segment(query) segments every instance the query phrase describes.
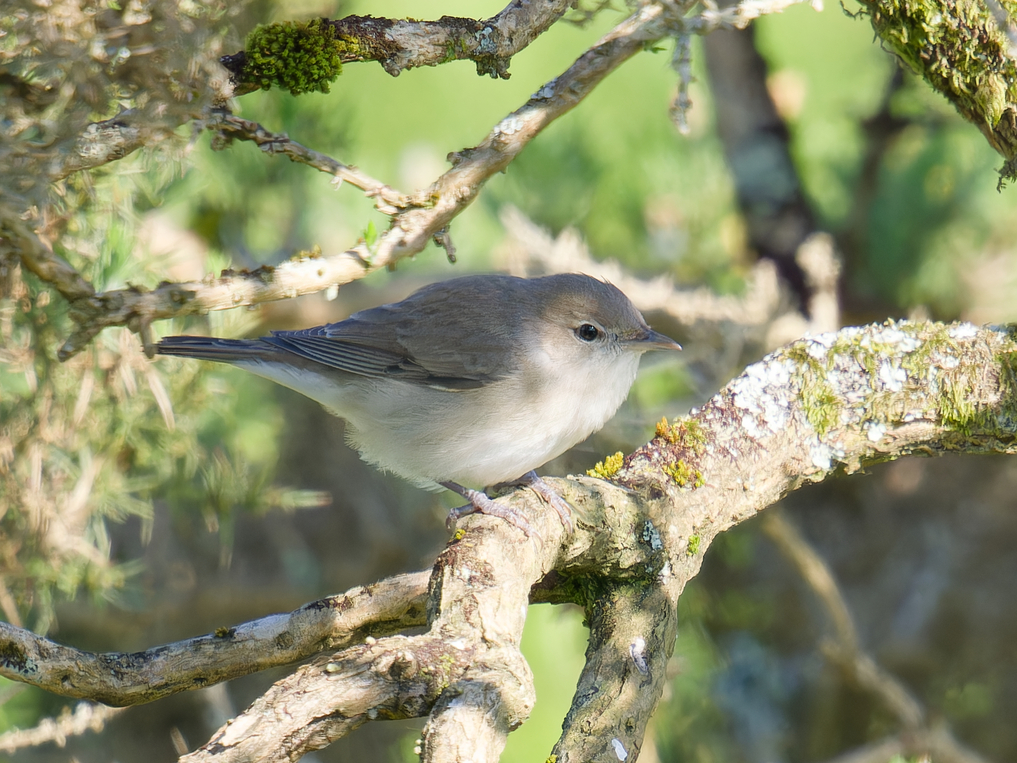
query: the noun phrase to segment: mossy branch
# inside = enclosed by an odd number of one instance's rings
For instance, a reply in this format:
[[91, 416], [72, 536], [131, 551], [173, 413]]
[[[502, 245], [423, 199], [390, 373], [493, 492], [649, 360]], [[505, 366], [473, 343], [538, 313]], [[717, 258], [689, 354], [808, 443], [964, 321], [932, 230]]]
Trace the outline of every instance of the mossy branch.
[[[962, 116], [980, 129], [990, 144], [1006, 161], [1000, 171], [1002, 181], [1017, 179], [1017, 63], [1007, 29], [1002, 29], [986, 3], [976, 0], [860, 0], [877, 34], [899, 58], [953, 104]], [[1000, 8], [1012, 18], [1017, 10], [1015, 0], [1000, 0]]]
[[478, 74], [507, 79], [511, 57], [524, 48], [563, 16], [572, 4], [565, 0], [546, 2], [524, 0], [514, 2], [489, 20], [444, 16], [435, 21], [399, 20], [355, 15], [336, 20], [318, 19], [302, 23], [289, 21], [257, 27], [247, 38], [244, 50], [223, 58], [222, 63], [230, 71], [239, 94], [276, 86], [281, 87], [296, 95], [306, 92], [328, 92], [330, 83], [340, 74], [342, 62], [378, 61], [392, 77], [407, 69], [423, 66], [434, 66], [458, 60], [470, 60], [476, 63]]

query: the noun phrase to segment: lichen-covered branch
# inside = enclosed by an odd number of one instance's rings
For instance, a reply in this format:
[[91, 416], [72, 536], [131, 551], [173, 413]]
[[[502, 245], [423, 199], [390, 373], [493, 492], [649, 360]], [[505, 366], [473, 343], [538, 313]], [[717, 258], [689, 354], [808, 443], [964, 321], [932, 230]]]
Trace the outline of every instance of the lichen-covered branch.
[[434, 710], [423, 743], [422, 760], [496, 761], [509, 731], [527, 718], [534, 701], [532, 678], [519, 650], [531, 583], [544, 577], [563, 542], [564, 530], [556, 517], [536, 510], [534, 527], [544, 541], [536, 542], [505, 522], [486, 517], [470, 518], [470, 531], [460, 531], [439, 557], [431, 577], [428, 607], [429, 631], [423, 635], [374, 640], [331, 657], [321, 658], [280, 682], [239, 717], [219, 731], [206, 746], [184, 759], [191, 763], [210, 761], [290, 761], [321, 747], [368, 719], [418, 717]]
[[475, 62], [478, 74], [507, 79], [511, 57], [526, 47], [563, 16], [574, 4], [568, 0], [514, 0], [491, 19], [479, 20], [445, 16], [436, 21], [416, 21], [409, 19], [390, 21], [353, 16], [333, 22], [338, 38], [351, 38], [362, 47], [364, 57], [379, 61], [389, 74], [396, 76], [403, 70], [421, 66], [431, 66], [455, 60], [471, 60]]
[[[507, 79], [511, 57], [522, 50], [564, 16], [574, 3], [559, 0], [513, 0], [504, 10], [487, 20], [446, 16], [434, 21], [382, 18], [352, 15], [338, 20], [314, 19], [304, 23], [289, 21], [258, 27], [249, 34], [244, 50], [222, 58], [222, 63], [230, 72], [239, 96], [260, 88], [282, 87], [296, 94], [312, 91], [329, 92], [331, 83], [341, 74], [343, 62], [378, 61], [389, 74], [396, 77], [404, 70], [422, 66], [434, 66], [458, 60], [472, 60], [476, 65], [478, 74]], [[692, 17], [685, 17], [694, 4], [686, 2], [664, 2], [674, 32], [700, 34], [720, 28], [743, 28], [759, 16], [775, 13], [804, 0], [745, 0], [723, 9], [708, 7]]]
[[[1011, 27], [1002, 28], [986, 3], [945, 0], [921, 0], [917, 2], [900, 2], [896, 0], [859, 0], [879, 37], [905, 63], [952, 103], [962, 116], [980, 129], [990, 144], [1006, 161], [1000, 171], [1002, 180], [1017, 179], [1017, 64], [1010, 39]], [[999, 9], [1012, 18], [1017, 10], [1014, 0], [999, 0]]]
[[[559, 760], [634, 760], [666, 678], [664, 667], [674, 640], [676, 603], [686, 583], [698, 573], [703, 554], [718, 533], [760, 512], [794, 489], [837, 473], [909, 455], [1017, 452], [1017, 343], [1010, 331], [972, 326], [901, 322], [845, 329], [795, 342], [752, 366], [686, 420], [659, 423], [654, 439], [625, 458], [607, 459], [598, 472], [612, 481], [584, 477], [552, 482], [576, 510], [576, 531], [567, 537], [556, 515], [525, 488], [500, 498], [524, 513], [540, 538], [529, 538], [509, 523], [483, 516], [470, 517], [434, 565], [426, 608], [429, 631], [415, 636], [387, 636], [322, 657], [276, 685], [189, 761], [286, 761], [325, 745], [369, 719], [431, 715], [422, 750], [423, 760], [496, 760], [507, 733], [524, 720], [532, 703], [532, 684], [518, 649], [527, 601], [579, 602], [586, 610], [591, 633], [586, 665], [555, 752]], [[45, 684], [56, 692], [82, 695], [62, 684], [72, 672], [69, 651], [55, 660], [38, 645], [29, 660], [24, 633], [6, 626], [0, 641], [0, 660], [10, 677], [37, 684], [43, 668], [59, 680]], [[124, 697], [180, 680], [173, 663], [154, 651], [130, 657], [154, 662], [150, 672], [110, 672], [90, 678], [94, 695]], [[406, 612], [404, 596], [397, 616], [385, 618], [354, 603], [346, 611], [358, 634], [393, 632]], [[254, 623], [191, 642], [205, 651], [214, 639], [235, 650], [239, 635], [252, 632]], [[246, 657], [266, 661], [279, 647], [274, 632]], [[227, 677], [211, 668], [201, 684]], [[332, 645], [351, 643], [353, 627]]]
[[[560, 550], [560, 528], [539, 501], [520, 491], [509, 498], [538, 527], [552, 556], [539, 565], [554, 567], [543, 586], [586, 606], [592, 630], [587, 664], [556, 753], [562, 758], [612, 761], [637, 755], [643, 727], [663, 686], [668, 640], [673, 640], [673, 604], [685, 583], [697, 572], [703, 553], [717, 533], [758, 512], [789, 491], [837, 471], [913, 453], [932, 454], [950, 449], [974, 452], [1013, 452], [1017, 428], [1013, 357], [1017, 347], [1008, 332], [965, 325], [897, 324], [847, 330], [797, 342], [754, 366], [683, 423], [659, 425], [656, 439], [624, 460], [612, 478], [626, 488], [621, 490], [594, 479], [555, 483], [577, 510], [577, 531]], [[469, 580], [469, 607], [480, 607], [490, 586], [492, 612], [507, 582], [501, 567], [504, 548], [518, 544], [516, 529], [483, 518], [456, 544], [464, 555], [450, 564]], [[483, 557], [467, 556], [476, 530], [504, 536], [495, 550], [485, 544]], [[398, 644], [407, 664], [419, 666], [418, 644], [412, 639]], [[490, 739], [472, 724], [461, 730], [471, 739]], [[476, 694], [456, 694], [468, 715]], [[461, 646], [471, 643], [460, 630], [445, 633]], [[471, 746], [476, 760], [493, 760], [494, 743], [484, 758]], [[433, 729], [424, 746], [438, 744]], [[455, 739], [441, 741], [457, 749]], [[324, 667], [319, 681], [329, 680]], [[295, 696], [286, 692], [286, 707]]]
[[[587, 618], [591, 632], [584, 669], [579, 680], [573, 705], [563, 724], [563, 733], [552, 752], [561, 763], [579, 763], [583, 761], [636, 759], [642, 744], [646, 725], [657, 705], [664, 687], [667, 663], [672, 654], [677, 634], [677, 598], [684, 586], [684, 575], [676, 578], [662, 568], [654, 581], [607, 586], [587, 605]], [[648, 535], [648, 544], [652, 549], [653, 539]]]

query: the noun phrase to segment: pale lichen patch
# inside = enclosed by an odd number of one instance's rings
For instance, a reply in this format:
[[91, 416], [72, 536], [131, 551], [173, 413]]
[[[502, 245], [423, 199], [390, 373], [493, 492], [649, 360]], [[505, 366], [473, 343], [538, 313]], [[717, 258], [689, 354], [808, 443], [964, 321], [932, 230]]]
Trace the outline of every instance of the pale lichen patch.
[[905, 384], [908, 380], [908, 376], [907, 372], [897, 364], [898, 359], [885, 359], [879, 364], [877, 379], [885, 390], [891, 392], [899, 392], [903, 390]]
[[880, 442], [887, 432], [887, 426], [881, 422], [868, 422], [863, 428], [865, 429], [867, 438], [870, 442], [876, 443]]
[[829, 471], [833, 466], [833, 457], [834, 453], [833, 449], [821, 442], [816, 442], [810, 448], [810, 462], [817, 468], [823, 471]]
[[794, 367], [793, 363], [776, 355], [772, 355], [746, 369], [745, 373], [729, 386], [734, 407], [743, 412], [741, 424], [752, 439], [760, 440], [782, 431], [787, 425], [790, 412], [789, 384]]
[[843, 452], [843, 438], [852, 428], [873, 444], [882, 442], [894, 426], [922, 420], [936, 421], [964, 432], [986, 414], [971, 401], [970, 389], [986, 371], [984, 359], [966, 357], [964, 344], [978, 337], [980, 331], [970, 324], [940, 325], [899, 321], [807, 337], [754, 365], [728, 388], [745, 433], [758, 442], [792, 424], [792, 416], [802, 416], [816, 438], [806, 444], [809, 462], [819, 470], [829, 470]]
[[978, 327], [968, 322], [963, 322], [950, 326], [947, 333], [952, 339], [961, 340], [973, 339], [978, 335]]
[[[914, 449], [907, 445], [918, 433], [931, 438], [937, 430], [944, 435], [943, 450], [1017, 421], [1017, 330], [1004, 328], [994, 331], [965, 324], [949, 325], [903, 321], [853, 328], [807, 337], [755, 363], [711, 401], [688, 417], [703, 427], [702, 446], [686, 464], [684, 453], [656, 452], [654, 467], [669, 478], [664, 486], [683, 490], [719, 485], [712, 475], [701, 483], [693, 468], [709, 472], [705, 465], [722, 453], [726, 462], [754, 462], [764, 457], [763, 451], [785, 450], [790, 458], [785, 467], [812, 482], [837, 467], [851, 472], [874, 460], [884, 460]], [[670, 445], [688, 438], [678, 438], [683, 421], [659, 423], [655, 440]], [[743, 489], [752, 490], [749, 479]]]

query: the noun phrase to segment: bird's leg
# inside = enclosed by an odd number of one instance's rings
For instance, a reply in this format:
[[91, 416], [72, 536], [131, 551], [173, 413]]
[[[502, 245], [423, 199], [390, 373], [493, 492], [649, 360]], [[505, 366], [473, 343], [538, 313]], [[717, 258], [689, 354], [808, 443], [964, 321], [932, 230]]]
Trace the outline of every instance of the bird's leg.
[[467, 505], [451, 509], [445, 524], [451, 529], [455, 522], [465, 516], [475, 513], [480, 513], [490, 516], [502, 518], [521, 530], [529, 537], [534, 537], [536, 533], [532, 526], [520, 512], [511, 507], [498, 503], [481, 491], [465, 487], [451, 481], [438, 483], [444, 487], [458, 494], [470, 502]]

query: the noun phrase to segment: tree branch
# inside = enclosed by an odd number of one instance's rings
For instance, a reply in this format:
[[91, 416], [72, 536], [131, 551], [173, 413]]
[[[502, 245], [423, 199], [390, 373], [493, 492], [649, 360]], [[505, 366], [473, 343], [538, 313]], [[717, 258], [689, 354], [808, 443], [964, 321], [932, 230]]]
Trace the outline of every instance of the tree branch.
[[[513, 0], [504, 10], [487, 20], [445, 16], [436, 21], [398, 20], [355, 15], [323, 22], [334, 30], [334, 46], [342, 63], [377, 60], [390, 75], [398, 76], [403, 70], [422, 66], [435, 66], [457, 60], [471, 60], [476, 63], [478, 74], [507, 79], [511, 57], [524, 48], [561, 18], [572, 5], [571, 0]], [[248, 62], [251, 56], [247, 50], [223, 57], [222, 63], [231, 72], [239, 96], [252, 91], [260, 85], [248, 81]]]
[[[557, 489], [577, 508], [578, 524], [567, 548], [559, 549], [561, 527], [538, 501], [520, 490], [507, 499], [533, 523], [543, 538], [541, 569], [555, 569], [548, 587], [569, 590], [591, 613], [591, 642], [586, 667], [556, 752], [576, 759], [613, 761], [638, 753], [644, 725], [666, 679], [662, 668], [673, 639], [673, 604], [686, 582], [697, 573], [703, 552], [718, 532], [756, 513], [790, 490], [834, 473], [909, 454], [961, 449], [971, 452], [1013, 452], [1017, 425], [1013, 359], [1017, 347], [1008, 333], [960, 324], [952, 326], [907, 323], [847, 330], [799, 342], [751, 367], [684, 423], [661, 426], [654, 441], [630, 456], [614, 477], [623, 490], [597, 480], [556, 481]], [[473, 526], [458, 544], [465, 555], [452, 563], [470, 582], [467, 607], [479, 607], [491, 592], [503, 592], [515, 570], [534, 567], [504, 557], [506, 547], [522, 548], [515, 529], [483, 518], [489, 533], [503, 537], [493, 548], [485, 540], [482, 554], [466, 544], [480, 528]], [[421, 655], [436, 627], [428, 635], [398, 642], [398, 649]], [[476, 659], [469, 633], [456, 630], [443, 634]], [[837, 416], [821, 416], [816, 406], [841, 406]], [[513, 585], [522, 587], [533, 578], [524, 574]], [[386, 712], [399, 693], [388, 692]], [[580, 730], [597, 729], [583, 740]], [[442, 589], [433, 585], [432, 602]], [[437, 744], [434, 730], [426, 744]], [[467, 736], [480, 738], [472, 725]], [[442, 735], [455, 732], [438, 725]], [[435, 568], [445, 575], [445, 562]]]
[[68, 708], [57, 718], [45, 718], [35, 727], [28, 729], [14, 729], [0, 735], [0, 751], [10, 754], [20, 749], [39, 746], [48, 743], [54, 743], [61, 747], [65, 745], [68, 737], [81, 735], [90, 732], [100, 732], [111, 719], [123, 712], [123, 709], [107, 707], [100, 704], [81, 702], [72, 711]]
[[[524, 514], [540, 538], [531, 540], [510, 524], [484, 516], [469, 517], [433, 567], [428, 597], [428, 632], [413, 636], [387, 636], [317, 660], [281, 681], [188, 761], [285, 761], [323, 746], [369, 719], [414, 717], [431, 713], [423, 748], [423, 760], [495, 760], [509, 731], [524, 720], [532, 703], [532, 683], [518, 650], [527, 601], [576, 601], [585, 607], [592, 630], [586, 666], [556, 750], [561, 759], [610, 761], [637, 756], [645, 726], [666, 680], [664, 667], [674, 639], [676, 601], [688, 580], [697, 575], [704, 552], [718, 533], [758, 513], [790, 491], [837, 473], [911, 454], [1017, 452], [1017, 343], [1005, 329], [905, 322], [841, 330], [796, 342], [755, 364], [686, 420], [658, 425], [656, 438], [629, 456], [607, 481], [587, 478], [553, 481], [558, 492], [576, 508], [576, 531], [567, 538], [556, 515], [524, 488], [502, 498]], [[44, 674], [51, 690], [81, 696], [72, 682], [82, 652], [29, 652], [25, 634], [5, 625], [0, 638], [0, 660], [7, 676], [39, 685]], [[183, 683], [178, 660], [169, 660], [158, 649], [130, 656], [132, 670], [91, 678], [93, 691], [105, 697], [139, 696], [151, 687]], [[271, 618], [190, 642], [207, 654], [216, 640], [225, 644], [214, 660], [245, 650], [248, 635], [259, 630], [261, 653], [251, 647], [244, 658], [272, 665], [282, 621]], [[390, 633], [420, 619], [407, 613], [407, 597], [398, 595], [388, 618], [352, 606], [332, 643], [350, 644], [357, 633]], [[328, 626], [315, 637], [321, 644], [331, 631]], [[225, 677], [213, 667], [207, 682]]]
[[376, 207], [385, 214], [393, 215], [411, 206], [426, 206], [428, 199], [407, 196], [365, 173], [358, 168], [344, 164], [326, 155], [301, 145], [284, 134], [270, 132], [257, 123], [238, 117], [223, 110], [215, 110], [204, 122], [205, 129], [216, 132], [227, 139], [236, 139], [253, 142], [265, 153], [285, 155], [292, 161], [310, 166], [326, 174], [334, 176], [336, 185], [346, 181], [365, 192], [366, 196], [376, 199]]
[[93, 653], [66, 647], [9, 624], [0, 621], [0, 675], [34, 685], [60, 695], [91, 699], [115, 706], [141, 704], [182, 691], [190, 690], [305, 659], [325, 649], [341, 648], [370, 636], [396, 632], [424, 624], [423, 605], [426, 592], [427, 572], [399, 575], [369, 586], [356, 587], [346, 593], [309, 603], [286, 615], [273, 615], [213, 633], [137, 653]]
[[[861, 5], [870, 18], [874, 31], [897, 56], [932, 87], [950, 100], [964, 118], [980, 129], [990, 144], [1006, 161], [1000, 172], [1002, 180], [1017, 178], [1017, 108], [1011, 85], [1017, 78], [1017, 60], [1013, 56], [1012, 23], [1001, 23], [998, 15], [994, 18], [990, 5], [982, 3], [957, 3], [939, 0], [919, 5], [900, 4], [883, 0], [860, 0]], [[977, 41], [974, 55], [971, 43]]]
[[608, 585], [587, 610], [591, 636], [573, 704], [563, 724], [563, 733], [551, 752], [563, 763], [596, 760], [635, 760], [642, 745], [646, 725], [658, 703], [665, 684], [666, 666], [673, 652], [677, 631], [677, 600], [685, 581], [675, 582], [668, 574], [661, 574], [652, 584]]
[[364, 48], [360, 60], [377, 60], [390, 75], [397, 77], [402, 70], [423, 66], [433, 66], [455, 60], [474, 60], [478, 74], [505, 79], [509, 78], [508, 68], [511, 57], [526, 47], [564, 15], [573, 4], [572, 0], [514, 0], [491, 19], [478, 20], [445, 16], [436, 21], [389, 20], [360, 16], [351, 16], [331, 22], [339, 37], [353, 37]]

